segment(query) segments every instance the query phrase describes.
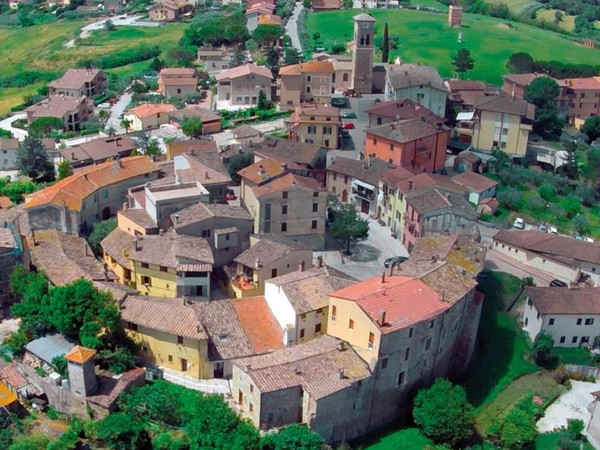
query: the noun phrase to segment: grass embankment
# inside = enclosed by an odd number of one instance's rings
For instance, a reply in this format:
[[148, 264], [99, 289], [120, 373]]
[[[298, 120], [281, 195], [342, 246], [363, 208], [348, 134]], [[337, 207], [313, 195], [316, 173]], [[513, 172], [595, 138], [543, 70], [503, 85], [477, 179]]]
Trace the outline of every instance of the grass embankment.
[[[376, 31], [378, 35], [383, 35], [384, 22], [388, 22], [389, 34], [400, 36], [400, 49], [391, 51], [391, 56], [399, 55], [407, 62], [433, 65], [439, 69], [441, 76], [452, 76], [451, 55], [461, 48], [468, 48], [475, 61], [475, 69], [467, 74], [469, 78], [482, 80], [499, 85], [502, 81], [502, 75], [507, 72], [505, 65], [512, 53], [521, 52], [530, 53], [535, 60], [557, 60], [566, 63], [580, 64], [584, 63], [595, 64], [600, 60], [600, 50], [588, 50], [556, 33], [520, 23], [471, 14], [464, 14], [463, 43], [457, 43], [458, 29], [449, 28], [446, 15], [410, 10], [368, 10], [376, 19]], [[350, 41], [353, 34], [353, 17], [359, 12], [355, 10], [341, 10], [307, 14], [306, 22], [307, 35], [310, 41], [314, 33], [320, 33], [320, 40], [328, 45]], [[380, 59], [379, 51], [376, 56], [376, 60]]]

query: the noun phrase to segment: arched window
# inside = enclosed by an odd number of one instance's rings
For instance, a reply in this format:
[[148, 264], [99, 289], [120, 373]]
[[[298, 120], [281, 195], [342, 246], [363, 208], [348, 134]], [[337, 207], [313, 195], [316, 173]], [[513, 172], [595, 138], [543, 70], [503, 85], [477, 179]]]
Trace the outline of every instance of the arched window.
[[360, 45], [364, 45], [364, 35], [361, 35], [360, 44]]
[[350, 79], [349, 78], [348, 73], [344, 73], [343, 76], [343, 81], [346, 82]]
[[366, 40], [366, 44], [367, 46], [371, 44], [369, 44], [370, 37], [369, 33], [368, 35], [367, 33]]

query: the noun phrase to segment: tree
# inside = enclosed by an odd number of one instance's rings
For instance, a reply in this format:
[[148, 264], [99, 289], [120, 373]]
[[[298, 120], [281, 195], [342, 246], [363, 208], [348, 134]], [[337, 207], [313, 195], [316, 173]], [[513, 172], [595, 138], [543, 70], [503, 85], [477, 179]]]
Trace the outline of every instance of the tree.
[[541, 366], [544, 366], [548, 363], [551, 352], [554, 345], [554, 341], [553, 337], [549, 333], [541, 332], [536, 336], [533, 347], [536, 363]]
[[285, 65], [292, 65], [301, 62], [302, 58], [299, 51], [296, 48], [292, 47], [288, 47], [285, 51], [284, 62]]
[[522, 197], [521, 193], [517, 190], [513, 188], [509, 188], [504, 191], [498, 193], [497, 198], [500, 203], [510, 210], [517, 211], [521, 209], [522, 205]]
[[5, 138], [7, 139], [12, 138], [12, 134], [11, 132], [0, 128], [0, 138]]
[[58, 355], [53, 358], [51, 362], [54, 367], [55, 367], [57, 372], [64, 378], [68, 378], [68, 364], [66, 359], [62, 355]]
[[578, 141], [569, 135], [564, 135], [566, 136], [561, 137], [561, 141], [564, 147], [566, 154], [564, 158], [564, 164], [559, 167], [560, 171], [566, 175], [570, 179], [575, 179], [578, 174], [578, 169], [576, 157], [576, 152], [578, 145]]
[[117, 219], [110, 219], [103, 221], [94, 223], [93, 228], [88, 240], [91, 248], [97, 256], [101, 256], [103, 251], [100, 244], [103, 239], [107, 236], [116, 228], [117, 224]]
[[548, 202], [550, 202], [554, 200], [556, 196], [557, 192], [555, 187], [551, 185], [542, 185], [538, 190], [539, 195], [545, 200]]
[[158, 57], [155, 57], [151, 62], [149, 66], [149, 69], [153, 71], [159, 72], [166, 66], [165, 61]]
[[595, 116], [587, 119], [581, 129], [582, 132], [587, 135], [588, 141], [590, 143], [592, 143], [598, 139], [600, 139], [600, 116]]
[[61, 180], [70, 176], [73, 174], [73, 170], [70, 161], [66, 160], [63, 160], [58, 166], [58, 180]]
[[310, 0], [303, 0], [303, 6], [305, 9], [309, 9], [311, 5], [311, 4]]
[[524, 99], [536, 106], [536, 110], [533, 128], [535, 132], [549, 139], [557, 140], [561, 135], [564, 122], [557, 114], [557, 104], [556, 99], [560, 93], [560, 89], [556, 81], [548, 77], [539, 77], [526, 87]]
[[145, 148], [144, 150], [144, 154], [148, 156], [157, 156], [161, 154], [161, 149], [159, 141], [156, 139], [151, 139], [149, 143]]
[[42, 143], [41, 140], [29, 134], [20, 145], [17, 154], [17, 166], [21, 174], [27, 176], [37, 182], [53, 180], [54, 175], [54, 171], [46, 149]]
[[467, 439], [473, 434], [474, 428], [473, 407], [467, 400], [465, 392], [463, 388], [439, 377], [430, 388], [419, 391], [414, 402], [413, 416], [416, 424], [423, 430], [424, 434], [439, 443], [447, 444], [453, 447], [458, 443]]
[[114, 24], [111, 20], [106, 20], [105, 25], [105, 30], [109, 32], [114, 31], [116, 28]]
[[252, 38], [260, 47], [265, 46], [272, 45], [284, 34], [283, 30], [280, 26], [268, 25], [259, 25], [252, 34]]
[[383, 63], [387, 63], [389, 58], [389, 40], [388, 23], [386, 22], [385, 24], [384, 31], [382, 47], [382, 61]]
[[564, 210], [565, 214], [568, 219], [572, 219], [581, 212], [581, 203], [576, 197], [570, 196], [562, 200], [560, 204], [562, 209]]
[[259, 93], [258, 97], [257, 106], [258, 110], [262, 110], [264, 111], [269, 110], [273, 108], [273, 103], [268, 100], [263, 90], [260, 90]]
[[518, 449], [523, 448], [528, 444], [534, 441], [536, 436], [536, 423], [535, 416], [529, 411], [514, 407], [504, 420], [501, 428], [500, 439], [504, 447], [510, 449]]
[[455, 68], [461, 79], [464, 79], [464, 74], [468, 71], [473, 69], [475, 60], [471, 58], [470, 53], [468, 49], [462, 48], [453, 56], [452, 60], [452, 64]]
[[103, 441], [109, 449], [119, 450], [142, 449], [150, 447], [150, 437], [145, 429], [146, 425], [143, 421], [131, 417], [122, 413], [115, 413], [107, 416], [103, 419], [95, 424], [97, 437]]
[[598, 193], [596, 187], [590, 184], [585, 185], [581, 185], [577, 187], [576, 192], [578, 197], [583, 205], [590, 207], [595, 205], [597, 198]]
[[125, 119], [121, 120], [120, 125], [126, 130], [126, 134], [128, 134], [128, 132], [132, 125], [132, 121], [128, 119], [124, 118]]
[[346, 9], [352, 9], [353, 7], [353, 0], [343, 0], [343, 8]]
[[64, 127], [64, 123], [61, 119], [54, 117], [39, 117], [31, 122], [28, 127], [28, 131], [30, 135], [33, 135], [33, 137], [42, 138], [49, 137], [53, 131], [62, 131]]
[[190, 136], [196, 138], [202, 135], [203, 128], [203, 124], [200, 118], [196, 116], [197, 117], [190, 117], [184, 116], [181, 126], [181, 130], [186, 136]]
[[350, 255], [350, 244], [359, 240], [363, 240], [367, 238], [369, 233], [369, 225], [368, 220], [358, 216], [355, 206], [350, 204], [346, 204], [344, 205], [339, 205], [339, 207], [335, 214], [335, 219], [331, 226], [331, 230], [334, 237], [346, 241], [346, 254]]
[[591, 225], [589, 221], [585, 215], [582, 214], [576, 215], [573, 220], [573, 224], [575, 228], [579, 234], [587, 234], [591, 229]]
[[253, 157], [252, 153], [243, 153], [243, 154], [232, 157], [229, 162], [228, 169], [229, 174], [234, 182], [240, 182], [240, 177], [238, 174], [239, 171], [253, 163]]
[[262, 450], [321, 450], [323, 447], [323, 442], [320, 436], [313, 432], [304, 425], [294, 424], [284, 428], [275, 434], [268, 434], [263, 437], [261, 441], [261, 446]]
[[534, 72], [536, 68], [536, 64], [532, 57], [528, 54], [523, 52], [519, 52], [511, 55], [506, 65], [510, 72], [515, 73], [529, 73]]
[[564, 17], [564, 13], [562, 11], [558, 10], [556, 10], [554, 16], [554, 23], [557, 24], [563, 21]]
[[194, 57], [195, 56], [193, 52], [185, 48], [181, 48], [176, 46], [169, 49], [166, 55], [167, 59], [174, 62], [176, 66], [185, 65], [189, 65]]
[[278, 69], [279, 65], [279, 52], [275, 47], [271, 47], [267, 50], [266, 55], [266, 66], [272, 71], [274, 71]]

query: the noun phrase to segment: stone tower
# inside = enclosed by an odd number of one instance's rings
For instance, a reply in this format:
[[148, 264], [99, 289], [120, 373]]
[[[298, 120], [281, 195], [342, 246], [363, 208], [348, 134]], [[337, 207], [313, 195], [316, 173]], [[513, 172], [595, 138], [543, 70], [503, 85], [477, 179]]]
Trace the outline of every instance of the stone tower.
[[372, 93], [373, 81], [374, 28], [375, 20], [371, 15], [364, 13], [354, 16], [354, 50], [352, 62], [352, 87], [357, 93], [366, 94]]
[[462, 26], [462, 22], [463, 10], [462, 6], [450, 5], [449, 8], [449, 14], [448, 18], [450, 26], [454, 28], [459, 28]]
[[96, 376], [94, 364], [96, 351], [91, 349], [80, 346], [76, 346], [63, 356], [68, 361], [68, 367], [69, 381], [72, 393], [85, 397], [92, 394], [96, 387]]

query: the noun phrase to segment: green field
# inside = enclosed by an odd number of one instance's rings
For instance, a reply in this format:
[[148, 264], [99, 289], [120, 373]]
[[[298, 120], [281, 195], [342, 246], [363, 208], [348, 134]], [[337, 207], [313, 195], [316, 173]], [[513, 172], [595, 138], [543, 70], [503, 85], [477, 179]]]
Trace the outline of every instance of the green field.
[[[65, 48], [63, 44], [73, 38], [75, 31], [85, 25], [83, 21], [66, 22], [62, 21], [21, 29], [0, 29], [0, 62], [0, 76], [10, 75], [24, 71], [37, 71], [48, 72], [59, 75], [68, 68], [74, 66], [83, 59], [95, 59], [112, 53], [141, 45], [158, 45], [163, 51], [177, 45], [187, 25], [183, 24], [170, 24], [164, 27], [118, 27], [113, 33], [103, 30], [95, 31], [91, 37], [83, 40], [83, 45], [72, 48]], [[22, 88], [0, 89], [0, 115], [6, 114], [10, 107], [22, 103], [23, 96], [34, 93], [44, 83], [38, 83]], [[120, 75], [126, 75], [145, 70], [149, 62], [144, 61], [109, 70]]]
[[[406, 62], [419, 63], [436, 66], [442, 76], [452, 76], [451, 56], [460, 48], [468, 48], [475, 60], [474, 70], [467, 74], [469, 78], [483, 80], [496, 84], [502, 84], [502, 74], [507, 72], [505, 65], [511, 54], [519, 51], [530, 53], [536, 60], [557, 60], [567, 63], [582, 63], [597, 64], [600, 60], [600, 50], [589, 50], [568, 40], [556, 33], [515, 22], [510, 22], [512, 27], [506, 26], [509, 22], [480, 15], [465, 14], [462, 45], [457, 42], [458, 30], [448, 27], [446, 15], [409, 10], [372, 10], [368, 12], [377, 19], [376, 32], [382, 34], [385, 22], [389, 24], [389, 33], [400, 36], [400, 47], [398, 52], [391, 51], [392, 55], [399, 54]], [[322, 41], [327, 45], [335, 43], [344, 43], [352, 39], [353, 27], [352, 18], [359, 11], [346, 10], [307, 14], [306, 22], [307, 33], [310, 40], [314, 33], [320, 33]], [[376, 54], [376, 59], [380, 58], [380, 54]]]

